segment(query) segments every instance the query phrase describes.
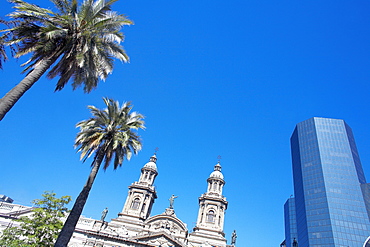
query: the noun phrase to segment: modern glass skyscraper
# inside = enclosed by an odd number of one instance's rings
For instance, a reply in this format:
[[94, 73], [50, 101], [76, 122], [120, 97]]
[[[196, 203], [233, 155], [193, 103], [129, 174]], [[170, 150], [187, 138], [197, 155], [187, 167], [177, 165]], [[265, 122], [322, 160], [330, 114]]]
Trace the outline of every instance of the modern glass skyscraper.
[[321, 118], [315, 117], [297, 124], [291, 138], [291, 146], [294, 186], [297, 233], [299, 247], [361, 247], [370, 234], [370, 223], [365, 203], [364, 195], [369, 194], [365, 178], [351, 128], [342, 120], [337, 119]]

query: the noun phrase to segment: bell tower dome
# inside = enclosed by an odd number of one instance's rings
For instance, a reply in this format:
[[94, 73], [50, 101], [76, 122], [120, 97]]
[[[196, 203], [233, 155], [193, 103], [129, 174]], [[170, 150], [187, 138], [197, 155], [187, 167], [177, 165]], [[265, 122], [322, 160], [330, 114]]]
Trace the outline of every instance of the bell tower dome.
[[221, 172], [221, 167], [220, 163], [217, 163], [214, 168], [214, 171], [212, 172], [207, 180], [208, 184], [208, 187], [207, 194], [217, 196], [222, 196], [222, 193], [223, 187], [225, 183], [223, 175]]
[[156, 163], [157, 159], [155, 153], [152, 157], [151, 155], [149, 162], [145, 164], [143, 168], [141, 170], [141, 175], [139, 179], [139, 183], [144, 184], [151, 186], [152, 186], [157, 175], [158, 175]]

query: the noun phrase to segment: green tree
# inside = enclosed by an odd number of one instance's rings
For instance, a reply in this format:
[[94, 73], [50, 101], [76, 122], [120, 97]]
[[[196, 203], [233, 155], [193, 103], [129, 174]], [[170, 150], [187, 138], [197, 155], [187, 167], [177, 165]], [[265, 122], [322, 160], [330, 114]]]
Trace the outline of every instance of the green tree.
[[4, 230], [0, 237], [0, 246], [16, 247], [21, 246], [41, 247], [52, 246], [56, 239], [60, 230], [62, 229], [63, 223], [61, 220], [69, 210], [64, 206], [71, 201], [71, 196], [63, 196], [60, 198], [55, 197], [56, 194], [52, 192], [47, 191], [42, 194], [43, 198], [32, 201], [35, 206], [31, 215], [29, 216], [23, 216], [15, 220], [20, 223], [19, 227], [11, 227]]
[[145, 128], [143, 119], [144, 117], [136, 112], [131, 112], [132, 106], [130, 102], [125, 103], [120, 107], [119, 102], [107, 98], [103, 98], [106, 107], [103, 111], [93, 106], [88, 106], [91, 112], [92, 117], [86, 120], [77, 123], [76, 127], [80, 127], [80, 131], [77, 135], [75, 142], [75, 146], [81, 154], [81, 160], [86, 161], [87, 158], [94, 154], [94, 158], [91, 166], [92, 168], [85, 185], [77, 198], [71, 211], [61, 231], [55, 244], [58, 247], [66, 247], [72, 235], [83, 209], [97, 174], [102, 163], [104, 163], [103, 169], [107, 170], [114, 156], [114, 169], [120, 167], [125, 157], [129, 161], [133, 153], [136, 154], [141, 150], [141, 142], [140, 137], [136, 134], [136, 130]]
[[0, 99], [0, 121], [28, 89], [49, 69], [47, 75], [49, 79], [59, 76], [55, 91], [62, 90], [71, 78], [73, 81], [72, 86], [74, 90], [83, 84], [84, 92], [88, 93], [98, 85], [99, 80], [105, 80], [112, 71], [114, 57], [126, 63], [129, 59], [120, 43], [124, 38], [120, 30], [123, 26], [133, 24], [124, 15], [120, 15], [111, 10], [111, 5], [118, 0], [86, 0], [79, 6], [76, 0], [50, 0], [55, 5], [57, 12], [20, 0], [8, 0], [14, 4], [15, 11], [7, 15], [13, 20], [6, 23], [12, 27], [2, 30], [3, 34], [0, 39], [0, 58], [5, 58], [1, 48], [1, 44], [12, 46], [17, 57], [27, 54], [31, 55], [29, 60], [23, 64], [25, 66], [24, 72], [28, 72], [24, 79]]

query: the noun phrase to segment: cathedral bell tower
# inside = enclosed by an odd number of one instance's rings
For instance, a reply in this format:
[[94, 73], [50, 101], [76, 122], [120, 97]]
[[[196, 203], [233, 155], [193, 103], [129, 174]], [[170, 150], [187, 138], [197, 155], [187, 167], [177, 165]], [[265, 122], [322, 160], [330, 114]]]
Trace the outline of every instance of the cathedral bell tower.
[[207, 242], [212, 245], [219, 246], [226, 246], [226, 242], [225, 235], [223, 231], [225, 211], [227, 208], [228, 203], [225, 198], [222, 194], [223, 187], [225, 183], [223, 175], [221, 172], [221, 167], [220, 163], [217, 163], [214, 168], [214, 171], [212, 172], [207, 180], [208, 185], [207, 192], [203, 194], [199, 198], [199, 209], [197, 221], [194, 231], [190, 233], [190, 237], [194, 242], [198, 242], [199, 244], [203, 244]]
[[157, 159], [155, 154], [150, 157], [150, 161], [144, 165], [144, 166], [141, 170], [141, 174], [138, 182], [135, 182], [130, 185], [128, 195], [122, 211], [122, 212], [118, 214], [118, 220], [133, 223], [141, 223], [147, 219], [150, 215], [152, 207], [156, 198], [157, 198], [155, 187], [153, 185], [156, 177], [158, 173], [156, 163]]

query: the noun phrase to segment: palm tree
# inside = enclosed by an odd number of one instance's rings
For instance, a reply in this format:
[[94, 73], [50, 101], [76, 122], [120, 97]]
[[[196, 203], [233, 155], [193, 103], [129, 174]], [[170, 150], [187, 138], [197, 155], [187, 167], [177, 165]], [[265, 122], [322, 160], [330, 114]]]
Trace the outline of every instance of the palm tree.
[[3, 34], [0, 39], [0, 44], [4, 42], [15, 50], [15, 56], [19, 57], [26, 54], [31, 54], [30, 59], [22, 65], [27, 67], [23, 71], [28, 73], [23, 80], [0, 99], [0, 121], [28, 89], [49, 69], [47, 76], [51, 79], [59, 76], [55, 91], [63, 89], [70, 79], [74, 80], [71, 86], [75, 89], [83, 85], [86, 93], [97, 87], [99, 80], [105, 80], [113, 69], [113, 57], [127, 63], [129, 59], [120, 43], [124, 38], [120, 30], [123, 26], [133, 24], [124, 15], [120, 15], [111, 10], [111, 5], [118, 0], [86, 0], [79, 6], [76, 0], [52, 0], [58, 12], [52, 11], [21, 0], [10, 0], [14, 5], [15, 11], [9, 14], [12, 21], [7, 23], [14, 25], [4, 30], [0, 30]]
[[71, 211], [56, 241], [55, 246], [62, 247], [66, 247], [70, 239], [81, 214], [94, 181], [101, 164], [104, 160], [103, 170], [107, 169], [114, 155], [114, 169], [120, 167], [125, 157], [128, 161], [134, 152], [136, 155], [141, 149], [141, 142], [139, 136], [131, 130], [145, 129], [144, 125], [143, 116], [135, 112], [130, 113], [132, 106], [129, 102], [123, 104], [121, 108], [118, 102], [111, 99], [104, 98], [103, 100], [107, 107], [106, 109], [100, 110], [93, 106], [88, 107], [93, 115], [90, 119], [79, 122], [76, 126], [80, 128], [80, 132], [76, 135], [75, 146], [81, 154], [81, 159], [84, 161], [94, 153], [95, 153], [93, 161], [91, 165], [92, 169], [85, 185], [77, 198]]

